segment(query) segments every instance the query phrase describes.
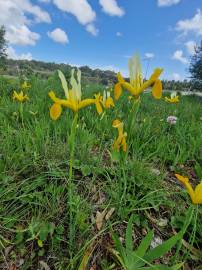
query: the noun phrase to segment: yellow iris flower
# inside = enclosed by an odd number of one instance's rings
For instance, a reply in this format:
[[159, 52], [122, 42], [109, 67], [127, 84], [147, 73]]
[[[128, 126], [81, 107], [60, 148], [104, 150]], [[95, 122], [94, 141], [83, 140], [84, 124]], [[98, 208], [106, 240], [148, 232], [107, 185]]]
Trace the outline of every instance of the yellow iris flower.
[[31, 84], [30, 84], [25, 81], [21, 84], [21, 89], [23, 90], [27, 90], [31, 88]]
[[127, 133], [125, 132], [123, 132], [123, 127], [124, 123], [117, 119], [113, 121], [112, 125], [113, 127], [118, 129], [118, 136], [113, 145], [113, 149], [115, 148], [119, 152], [121, 147], [124, 152], [128, 151], [127, 150], [127, 145], [126, 141]]
[[56, 97], [55, 93], [52, 91], [49, 92], [49, 97], [53, 100], [54, 104], [52, 106], [50, 110], [50, 116], [53, 120], [57, 120], [60, 116], [62, 112], [62, 107], [67, 107], [73, 111], [76, 112], [82, 108], [95, 103], [98, 114], [102, 113], [102, 108], [100, 104], [101, 100], [101, 98], [100, 94], [95, 95], [95, 98], [92, 98], [81, 100], [81, 72], [79, 69], [77, 72], [77, 80], [75, 79], [74, 74], [74, 69], [72, 69], [71, 74], [70, 84], [72, 89], [70, 91], [68, 88], [66, 80], [64, 74], [60, 71], [58, 71], [59, 76], [65, 93], [66, 99], [61, 99]]
[[104, 108], [109, 109], [111, 107], [115, 107], [115, 105], [113, 99], [110, 95], [110, 92], [108, 91], [104, 91], [103, 96], [102, 104]]
[[172, 93], [170, 97], [165, 97], [165, 101], [171, 103], [178, 103], [179, 101], [179, 96], [176, 95], [176, 93]]
[[148, 81], [143, 81], [142, 69], [139, 55], [135, 55], [130, 59], [129, 60], [129, 68], [130, 82], [126, 82], [119, 71], [117, 75], [118, 82], [115, 86], [115, 98], [117, 101], [120, 97], [122, 93], [122, 87], [129, 91], [131, 95], [135, 97], [136, 98], [138, 98], [141, 93], [148, 88], [152, 86], [152, 94], [154, 98], [159, 99], [162, 97], [162, 84], [160, 80], [158, 79], [161, 74], [163, 70], [164, 69], [158, 68], [156, 68], [153, 73], [150, 77]]
[[13, 93], [13, 100], [16, 100], [20, 102], [26, 102], [24, 101], [29, 100], [29, 98], [26, 94], [25, 96], [22, 90], [20, 93], [17, 93], [15, 90]]
[[190, 196], [193, 203], [194, 204], [202, 204], [202, 182], [196, 186], [195, 190], [194, 191], [189, 181], [189, 178], [182, 176], [178, 174], [175, 174], [176, 178], [185, 186]]

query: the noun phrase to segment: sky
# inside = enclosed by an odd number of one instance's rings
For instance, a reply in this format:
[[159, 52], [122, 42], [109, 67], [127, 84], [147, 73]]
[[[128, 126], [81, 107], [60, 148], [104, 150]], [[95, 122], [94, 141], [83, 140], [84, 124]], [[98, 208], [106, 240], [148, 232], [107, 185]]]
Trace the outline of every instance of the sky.
[[8, 42], [8, 46], [7, 53], [10, 58], [17, 59], [40, 60], [48, 62], [65, 63], [78, 66], [87, 65], [93, 68], [108, 69], [116, 72], [121, 71], [126, 77], [128, 73], [128, 59], [135, 53], [139, 53], [142, 59], [143, 71], [144, 76], [148, 77], [154, 68], [161, 67], [165, 70], [161, 78], [168, 79], [181, 80], [189, 78], [188, 70], [190, 59], [194, 52], [194, 48], [202, 39], [202, 0], [0, 0], [0, 7], [1, 13], [0, 20], [0, 24], [6, 27], [6, 38]]

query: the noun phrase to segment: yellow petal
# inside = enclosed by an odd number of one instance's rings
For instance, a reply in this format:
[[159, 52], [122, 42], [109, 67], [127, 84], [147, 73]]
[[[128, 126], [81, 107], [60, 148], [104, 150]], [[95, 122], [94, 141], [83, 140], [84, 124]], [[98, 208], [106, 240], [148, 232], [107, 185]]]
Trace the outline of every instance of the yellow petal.
[[28, 97], [26, 94], [25, 96], [22, 90], [20, 93], [17, 93], [15, 90], [13, 93], [13, 99], [15, 99], [20, 102], [23, 102], [30, 99]]
[[171, 98], [171, 103], [178, 103], [179, 101], [179, 96], [178, 96]]
[[120, 143], [116, 140], [115, 140], [112, 146], [113, 151], [115, 149], [118, 151], [120, 151]]
[[122, 147], [124, 152], [128, 151], [127, 150], [126, 136], [125, 135], [122, 139]]
[[54, 103], [51, 108], [50, 111], [50, 116], [53, 120], [57, 120], [60, 116], [62, 111], [62, 106], [60, 104]]
[[143, 82], [142, 73], [142, 68], [139, 54], [135, 54], [134, 56], [130, 58], [128, 64], [129, 70], [130, 84], [136, 89], [140, 88]]
[[119, 120], [117, 119], [113, 121], [112, 126], [115, 128], [117, 128], [122, 122]]
[[113, 99], [110, 97], [109, 97], [106, 99], [105, 106], [107, 109], [111, 107], [111, 106], [114, 107], [115, 107]]
[[150, 77], [149, 81], [153, 81], [153, 82], [157, 80], [163, 71], [164, 70], [160, 68], [156, 68], [153, 73]]
[[52, 91], [51, 90], [48, 94], [50, 98], [55, 102], [53, 103], [56, 103], [61, 105], [67, 107], [76, 112], [77, 110], [78, 112], [78, 103], [76, 101], [69, 99], [70, 100], [66, 99], [61, 99], [57, 98], [54, 92]]
[[69, 90], [69, 99], [75, 101], [80, 101], [77, 99], [76, 92], [72, 90]]
[[176, 178], [183, 184], [185, 185], [185, 183], [189, 182], [189, 178], [187, 177], [181, 176], [183, 175], [175, 174]]
[[23, 100], [23, 92], [21, 91], [18, 95], [17, 93], [16, 99], [20, 102], [24, 101]]
[[119, 71], [117, 74], [117, 78], [119, 83], [124, 83], [125, 81], [123, 77]]
[[157, 79], [154, 84], [153, 88], [152, 89], [152, 94], [154, 98], [159, 99], [162, 97], [162, 84], [160, 80], [158, 79]]
[[94, 102], [96, 106], [96, 111], [97, 109], [98, 114], [100, 114], [104, 111], [103, 110], [101, 105], [102, 97], [100, 94], [99, 92], [99, 94], [95, 94], [95, 98]]
[[96, 102], [95, 105], [96, 105], [96, 109], [99, 115], [100, 114], [104, 111], [103, 110], [101, 104], [98, 102]]
[[68, 107], [67, 104], [72, 102], [68, 101], [70, 100], [57, 98], [54, 92], [55, 91], [50, 91], [48, 94], [50, 98], [51, 98], [53, 102], [58, 104], [63, 105]]
[[165, 97], [165, 101], [171, 103], [178, 103], [179, 101], [179, 96], [178, 96], [171, 98]]
[[16, 91], [14, 91], [13, 94], [13, 99], [16, 99], [18, 95]]
[[80, 103], [79, 101], [78, 109], [79, 109], [83, 108], [92, 104], [95, 104], [95, 99], [86, 99], [82, 100]]
[[54, 102], [58, 101], [58, 97], [57, 99], [55, 94], [54, 91], [50, 91], [48, 94], [49, 96], [53, 101]]
[[202, 183], [201, 183], [197, 185], [195, 189], [195, 193], [194, 191], [195, 195], [195, 204], [202, 204]]
[[24, 90], [28, 90], [31, 86], [32, 85], [28, 83], [25, 81], [21, 84], [21, 88]]
[[23, 96], [23, 101], [29, 100], [29, 97], [26, 95]]
[[178, 174], [175, 174], [175, 175], [180, 182], [185, 186], [190, 196], [193, 203], [195, 204], [195, 194], [193, 189], [190, 183], [189, 182], [189, 178], [182, 176]]
[[120, 97], [122, 93], [122, 90], [121, 83], [116, 83], [118, 84], [115, 84], [114, 92], [114, 96], [117, 101]]
[[153, 85], [158, 78], [161, 74], [163, 70], [163, 69], [158, 68], [156, 69], [155, 69], [152, 75], [151, 75], [149, 80], [143, 83], [143, 84], [140, 88], [140, 90], [141, 92], [145, 90], [152, 85]]
[[170, 98], [166, 97], [165, 96], [165, 101], [168, 102], [170, 102]]
[[136, 96], [140, 94], [141, 93], [140, 89], [133, 87], [130, 83], [126, 82], [125, 81], [122, 85], [125, 89], [129, 91], [131, 94]]

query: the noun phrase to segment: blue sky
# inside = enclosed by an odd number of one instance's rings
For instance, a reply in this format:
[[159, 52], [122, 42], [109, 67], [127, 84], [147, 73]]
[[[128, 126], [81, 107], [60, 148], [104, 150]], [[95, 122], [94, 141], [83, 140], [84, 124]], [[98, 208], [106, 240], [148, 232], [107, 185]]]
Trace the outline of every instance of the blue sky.
[[163, 78], [174, 79], [183, 79], [189, 76], [188, 71], [189, 61], [192, 54], [194, 45], [202, 40], [202, 0], [8, 0], [4, 1], [0, 1], [0, 10], [2, 10], [3, 16], [0, 20], [0, 24], [4, 24], [7, 29], [7, 37], [9, 44], [8, 53], [9, 57], [16, 59], [33, 59], [54, 62], [63, 62], [75, 65], [88, 65], [94, 68], [120, 70], [127, 76], [127, 67], [128, 57], [137, 52], [141, 55], [143, 63], [143, 71], [146, 72], [146, 68], [148, 61], [150, 62], [149, 73], [156, 67], [164, 67], [164, 73]]

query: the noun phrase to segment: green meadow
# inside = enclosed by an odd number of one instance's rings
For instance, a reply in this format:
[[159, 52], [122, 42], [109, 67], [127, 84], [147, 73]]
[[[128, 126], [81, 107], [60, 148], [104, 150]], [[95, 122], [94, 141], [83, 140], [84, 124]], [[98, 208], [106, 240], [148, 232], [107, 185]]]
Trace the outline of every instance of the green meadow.
[[[159, 100], [154, 99], [150, 93], [142, 93], [139, 101], [129, 100], [127, 91], [123, 90], [123, 94], [113, 107], [106, 109], [99, 116], [94, 105], [79, 110], [76, 125], [73, 111], [63, 107], [61, 116], [55, 122], [51, 119], [49, 110], [54, 103], [47, 94], [53, 89], [58, 97], [64, 98], [64, 93], [57, 73], [45, 80], [32, 76], [29, 80], [31, 88], [25, 92], [29, 97], [28, 101], [22, 103], [12, 99], [13, 91], [20, 91], [20, 80], [1, 77], [0, 84], [0, 269], [52, 269], [101, 270], [116, 269], [132, 270], [141, 269], [202, 269], [202, 208], [198, 205], [193, 204], [187, 191], [175, 177], [176, 173], [189, 177], [192, 187], [196, 187], [202, 178], [202, 98], [194, 96], [179, 96], [179, 103], [167, 103], [163, 97]], [[127, 133], [127, 153], [115, 152], [112, 147], [117, 136], [117, 129], [111, 125], [116, 118], [124, 122], [124, 129]], [[82, 86], [82, 98], [88, 98], [99, 92], [103, 94], [104, 86], [85, 82]], [[177, 117], [176, 124], [170, 124], [167, 120], [168, 115]], [[70, 169], [72, 163], [72, 174], [70, 180]]]

